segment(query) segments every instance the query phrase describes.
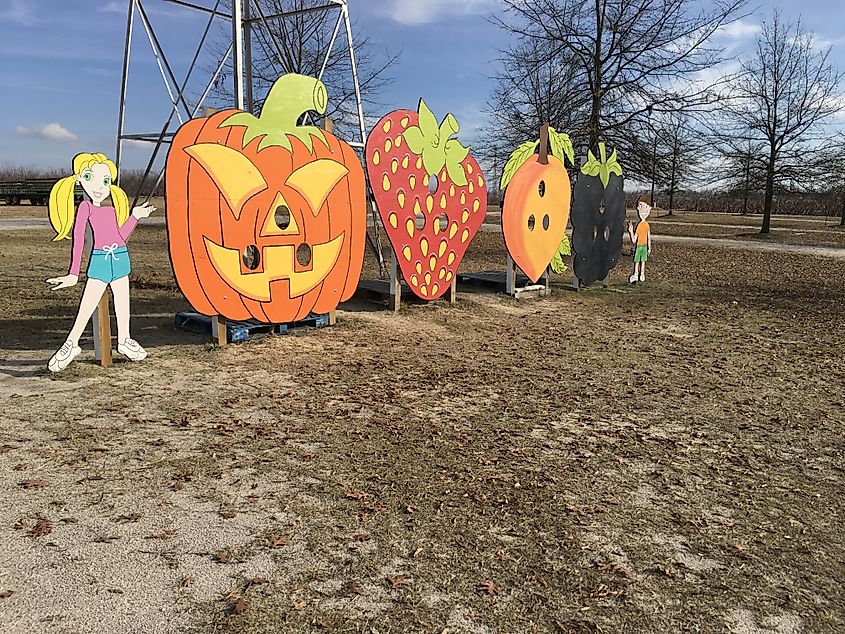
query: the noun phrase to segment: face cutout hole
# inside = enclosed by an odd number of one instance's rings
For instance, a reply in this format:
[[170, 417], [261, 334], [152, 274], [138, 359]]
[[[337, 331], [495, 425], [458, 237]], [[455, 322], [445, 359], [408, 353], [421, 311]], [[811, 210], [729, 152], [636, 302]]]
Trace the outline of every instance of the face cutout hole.
[[439, 187], [439, 179], [434, 175], [429, 175], [428, 188], [429, 192], [432, 196], [436, 193]]
[[289, 208], [285, 205], [280, 205], [275, 209], [274, 222], [280, 230], [286, 230], [290, 226], [291, 216]]
[[605, 228], [604, 233], [604, 240], [607, 242], [609, 242], [610, 234], [610, 228], [609, 226]]
[[535, 228], [536, 220], [535, 222], [535, 217], [532, 213], [528, 218], [528, 227], [529, 231], [533, 231]]
[[300, 266], [306, 267], [310, 265], [312, 257], [312, 252], [310, 246], [305, 243], [301, 243], [297, 249], [296, 254], [296, 259]]
[[416, 215], [415, 220], [416, 231], [422, 231], [425, 227], [425, 217], [421, 212]]
[[550, 218], [548, 214], [545, 214], [542, 221], [543, 229], [546, 231], [550, 230], [549, 229], [550, 223]]
[[538, 193], [541, 198], [545, 197], [546, 189], [546, 184], [544, 180], [541, 180], [538, 186]]
[[444, 232], [447, 230], [449, 223], [448, 217], [446, 213], [441, 213], [437, 220], [436, 220], [439, 224], [439, 231]]
[[253, 244], [245, 248], [242, 258], [244, 266], [248, 269], [252, 271], [256, 270], [260, 265], [260, 253], [258, 247]]
[[598, 234], [597, 228], [594, 226], [592, 230], [592, 237], [593, 241], [596, 241]]

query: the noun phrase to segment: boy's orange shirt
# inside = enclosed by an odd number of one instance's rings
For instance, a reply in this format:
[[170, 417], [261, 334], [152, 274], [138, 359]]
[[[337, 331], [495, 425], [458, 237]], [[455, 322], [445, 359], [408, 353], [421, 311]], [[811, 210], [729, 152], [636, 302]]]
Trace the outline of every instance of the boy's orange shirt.
[[637, 246], [647, 246], [648, 242], [648, 238], [650, 231], [650, 226], [648, 222], [642, 219], [638, 224], [636, 228], [636, 242]]

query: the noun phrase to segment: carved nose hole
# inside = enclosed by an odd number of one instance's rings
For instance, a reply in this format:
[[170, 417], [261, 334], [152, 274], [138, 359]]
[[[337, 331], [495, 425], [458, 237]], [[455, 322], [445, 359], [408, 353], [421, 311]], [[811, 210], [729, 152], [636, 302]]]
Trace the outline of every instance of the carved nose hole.
[[258, 247], [253, 244], [245, 248], [242, 258], [244, 265], [247, 269], [254, 271], [260, 266], [260, 253]]
[[610, 235], [610, 227], [606, 227], [604, 231], [604, 239], [605, 241], [609, 241]]
[[544, 197], [546, 190], [546, 185], [544, 180], [541, 180], [538, 186], [538, 191], [540, 198]]
[[535, 220], [535, 215], [531, 214], [528, 219], [528, 227], [529, 231], [533, 231], [534, 230], [536, 221]]
[[275, 211], [274, 220], [277, 226], [281, 230], [286, 230], [290, 225], [291, 216], [289, 208], [284, 205], [279, 205]]
[[545, 214], [543, 218], [542, 224], [545, 231], [548, 231], [550, 223], [550, 218], [548, 214]]
[[301, 266], [305, 267], [311, 265], [312, 253], [310, 246], [305, 243], [301, 243], [297, 249], [296, 253], [296, 257], [297, 261]]

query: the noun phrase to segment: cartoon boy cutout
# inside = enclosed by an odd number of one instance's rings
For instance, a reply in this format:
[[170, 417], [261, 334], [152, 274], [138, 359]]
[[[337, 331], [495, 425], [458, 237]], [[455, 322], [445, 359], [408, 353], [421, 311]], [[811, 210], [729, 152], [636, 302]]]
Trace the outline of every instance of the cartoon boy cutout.
[[629, 278], [629, 283], [645, 282], [645, 275], [646, 263], [652, 250], [652, 240], [650, 226], [647, 219], [652, 209], [652, 202], [649, 196], [643, 195], [638, 199], [637, 212], [639, 220], [635, 228], [632, 222], [628, 222], [628, 231], [634, 250], [634, 272]]

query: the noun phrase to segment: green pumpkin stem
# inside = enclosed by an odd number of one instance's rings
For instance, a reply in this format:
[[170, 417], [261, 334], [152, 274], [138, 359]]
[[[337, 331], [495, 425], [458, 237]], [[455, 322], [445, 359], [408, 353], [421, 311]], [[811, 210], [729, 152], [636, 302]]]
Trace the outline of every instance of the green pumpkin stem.
[[276, 80], [268, 94], [258, 118], [247, 112], [239, 112], [227, 118], [219, 127], [242, 126], [246, 128], [243, 139], [244, 148], [256, 137], [263, 136], [258, 148], [259, 151], [270, 146], [279, 146], [291, 150], [292, 145], [289, 137], [294, 137], [303, 142], [310, 152], [313, 148], [313, 136], [327, 145], [326, 137], [320, 127], [299, 125], [298, 122], [306, 112], [315, 111], [322, 116], [326, 111], [328, 97], [325, 85], [318, 79], [297, 74], [287, 74]]

